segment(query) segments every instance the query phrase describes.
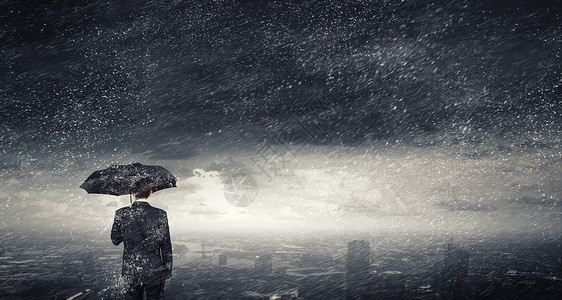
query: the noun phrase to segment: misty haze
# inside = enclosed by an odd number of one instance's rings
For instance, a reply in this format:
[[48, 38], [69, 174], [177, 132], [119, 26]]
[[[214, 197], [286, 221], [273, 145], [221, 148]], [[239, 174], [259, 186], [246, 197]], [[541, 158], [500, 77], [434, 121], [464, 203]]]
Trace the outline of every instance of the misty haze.
[[149, 199], [150, 204], [167, 212], [173, 251], [172, 277], [165, 285], [166, 299], [557, 299], [562, 293], [562, 194], [561, 7], [560, 1], [332, 1], [149, 1], [142, 3], [79, 1], [0, 1], [0, 100], [0, 177], [5, 184], [0, 193], [0, 299], [121, 299], [126, 288], [121, 273], [123, 246], [113, 246], [110, 236], [116, 209], [130, 205], [131, 197], [88, 193], [79, 187], [92, 172], [116, 165], [139, 163], [164, 167], [175, 176], [177, 186], [156, 191]]

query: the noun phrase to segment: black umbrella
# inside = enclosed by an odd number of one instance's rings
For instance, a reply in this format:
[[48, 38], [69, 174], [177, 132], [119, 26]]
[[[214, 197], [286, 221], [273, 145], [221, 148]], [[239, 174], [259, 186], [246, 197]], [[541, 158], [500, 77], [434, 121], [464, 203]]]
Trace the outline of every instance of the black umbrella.
[[119, 196], [130, 194], [135, 183], [141, 180], [149, 180], [152, 184], [152, 192], [172, 187], [176, 187], [176, 178], [167, 170], [160, 166], [150, 166], [137, 163], [126, 165], [113, 165], [106, 169], [96, 171], [89, 176], [80, 187], [88, 192], [88, 194], [106, 194]]

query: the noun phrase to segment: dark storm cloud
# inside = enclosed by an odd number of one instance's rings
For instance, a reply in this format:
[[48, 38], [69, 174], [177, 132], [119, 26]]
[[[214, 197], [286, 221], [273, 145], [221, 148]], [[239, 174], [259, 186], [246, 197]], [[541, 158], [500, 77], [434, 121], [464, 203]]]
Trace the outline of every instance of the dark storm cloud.
[[[139, 6], [85, 1], [25, 4], [14, 1], [3, 1], [2, 25], [6, 32], [1, 36], [2, 106], [2, 140], [8, 149], [26, 151], [38, 144], [45, 151], [105, 149], [134, 145], [135, 150], [160, 158], [192, 157], [210, 140], [255, 140], [293, 128], [295, 123], [319, 127], [306, 142], [334, 144], [354, 144], [377, 139], [411, 141], [417, 136], [426, 134], [449, 135], [453, 141], [478, 142], [487, 132], [507, 136], [542, 136], [547, 132], [559, 137], [562, 107], [556, 94], [560, 84], [560, 1], [519, 1], [502, 3], [462, 1], [242, 1], [150, 2]], [[308, 105], [318, 99], [324, 104], [318, 106]], [[310, 116], [322, 117], [311, 121]]]
[[529, 204], [542, 205], [550, 207], [558, 207], [562, 205], [562, 200], [544, 197], [540, 198], [534, 198], [526, 196], [523, 196], [522, 198], [514, 200], [515, 203], [524, 203]]
[[457, 199], [452, 201], [435, 203], [435, 206], [453, 211], [490, 211], [497, 210], [497, 208], [492, 206], [488, 206], [481, 203], [462, 200]]

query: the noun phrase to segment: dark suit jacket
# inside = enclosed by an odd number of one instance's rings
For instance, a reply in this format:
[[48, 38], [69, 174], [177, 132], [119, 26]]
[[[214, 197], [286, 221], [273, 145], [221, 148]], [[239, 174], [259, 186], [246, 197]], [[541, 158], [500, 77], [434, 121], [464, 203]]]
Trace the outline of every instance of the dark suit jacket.
[[116, 211], [113, 225], [111, 233], [111, 239], [114, 245], [119, 245], [122, 241], [124, 245], [122, 274], [127, 282], [131, 284], [138, 283], [155, 283], [167, 278], [171, 278], [172, 260], [172, 250], [167, 215], [165, 211], [151, 206], [148, 202], [135, 202], [130, 206], [124, 207]]

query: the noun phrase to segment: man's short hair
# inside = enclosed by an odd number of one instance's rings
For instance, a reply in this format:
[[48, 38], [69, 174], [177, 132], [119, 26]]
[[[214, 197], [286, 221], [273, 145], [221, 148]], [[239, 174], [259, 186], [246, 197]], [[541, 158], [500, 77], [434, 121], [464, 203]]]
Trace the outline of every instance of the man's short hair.
[[141, 180], [137, 182], [136, 182], [132, 190], [134, 194], [136, 199], [148, 198], [149, 197], [152, 190], [152, 183], [148, 180]]

